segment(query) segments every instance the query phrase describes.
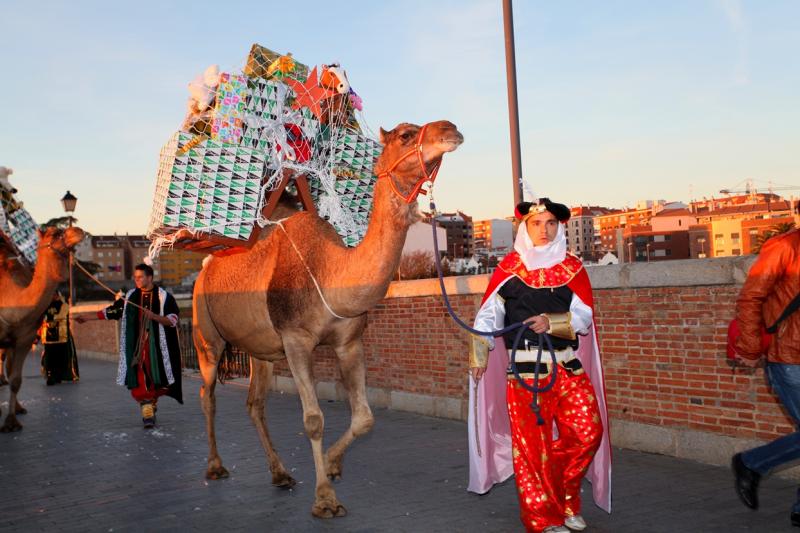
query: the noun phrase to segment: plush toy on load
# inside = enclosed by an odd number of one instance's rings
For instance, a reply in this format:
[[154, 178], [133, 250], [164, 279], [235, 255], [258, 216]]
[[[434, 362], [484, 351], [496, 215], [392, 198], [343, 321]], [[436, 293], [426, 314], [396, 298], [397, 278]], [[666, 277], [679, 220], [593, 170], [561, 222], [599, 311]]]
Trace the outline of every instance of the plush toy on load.
[[19, 261], [27, 267], [33, 267], [36, 262], [39, 237], [37, 231], [38, 227], [28, 211], [24, 209], [23, 203], [18, 201], [15, 196], [18, 191], [11, 183], [9, 178], [13, 173], [13, 169], [0, 165], [0, 247], [4, 248], [6, 255], [11, 256]]
[[383, 147], [367, 133], [361, 115], [363, 103], [351, 86], [344, 69], [337, 63], [307, 67], [289, 54], [280, 54], [254, 43], [242, 72], [225, 72], [212, 65], [190, 83], [187, 114], [181, 127], [162, 148], [155, 195], [148, 233], [153, 242], [150, 254], [156, 254], [161, 246], [174, 246], [205, 253], [223, 254], [246, 250], [257, 241], [261, 229], [267, 225], [279, 198], [286, 188], [293, 191], [304, 209], [316, 212], [334, 226], [347, 246], [357, 246], [366, 232], [375, 182], [373, 167]]

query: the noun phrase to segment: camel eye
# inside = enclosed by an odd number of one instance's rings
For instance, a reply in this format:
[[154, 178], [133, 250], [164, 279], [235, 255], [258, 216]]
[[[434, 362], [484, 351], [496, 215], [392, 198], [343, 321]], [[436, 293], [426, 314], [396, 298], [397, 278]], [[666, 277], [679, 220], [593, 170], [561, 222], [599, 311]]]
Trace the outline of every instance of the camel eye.
[[409, 132], [405, 132], [401, 134], [400, 137], [405, 141], [409, 140], [412, 136]]

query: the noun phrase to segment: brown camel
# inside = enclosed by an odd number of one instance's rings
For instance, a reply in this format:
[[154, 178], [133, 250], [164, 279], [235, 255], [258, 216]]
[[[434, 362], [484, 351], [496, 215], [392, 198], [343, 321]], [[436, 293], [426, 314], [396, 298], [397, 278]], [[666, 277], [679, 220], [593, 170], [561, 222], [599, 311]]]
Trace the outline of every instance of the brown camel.
[[[0, 239], [0, 276], [5, 275], [5, 272], [9, 273], [17, 285], [22, 286], [26, 286], [32, 281], [32, 270], [18, 261], [15, 256], [17, 255], [16, 250], [12, 249], [6, 239]], [[0, 387], [8, 384], [5, 371], [6, 350], [0, 346]], [[18, 415], [26, 411], [18, 403], [17, 410]]]
[[20, 276], [5, 268], [0, 269], [0, 349], [5, 350], [7, 374], [10, 384], [9, 412], [0, 432], [19, 431], [22, 427], [15, 415], [25, 412], [17, 400], [17, 394], [21, 386], [22, 376], [22, 368], [35, 338], [42, 315], [49, 305], [58, 284], [67, 280], [69, 254], [76, 245], [84, 239], [84, 231], [75, 227], [64, 230], [50, 228], [40, 235], [37, 264], [31, 281], [27, 285], [20, 283]]
[[[200, 399], [206, 419], [209, 448], [207, 478], [215, 479], [228, 476], [217, 450], [214, 426], [217, 366], [227, 341], [251, 354], [251, 378], [247, 407], [267, 456], [274, 486], [291, 487], [295, 483], [284, 467], [273, 446], [266, 427], [264, 410], [274, 362], [286, 358], [302, 402], [304, 427], [311, 444], [316, 472], [316, 488], [312, 514], [323, 519], [346, 514], [329, 480], [341, 477], [343, 453], [356, 437], [370, 431], [374, 420], [367, 402], [362, 334], [367, 322], [366, 312], [382, 300], [398, 265], [409, 226], [418, 218], [415, 187], [439, 165], [444, 153], [455, 150], [464, 140], [452, 122], [438, 121], [422, 127], [403, 123], [388, 133], [381, 129], [383, 152], [375, 166], [375, 174], [389, 173], [377, 180], [368, 232], [359, 246], [347, 249], [332, 226], [314, 214], [302, 211], [289, 218], [246, 253], [216, 258], [206, 263], [197, 280], [194, 295], [194, 339], [204, 383]], [[348, 392], [352, 416], [349, 429], [324, 454], [322, 441], [324, 421], [318, 402], [312, 373], [314, 348], [321, 345], [331, 346], [337, 356], [343, 384]], [[413, 196], [409, 203], [399, 195]], [[324, 300], [313, 282], [318, 281]]]

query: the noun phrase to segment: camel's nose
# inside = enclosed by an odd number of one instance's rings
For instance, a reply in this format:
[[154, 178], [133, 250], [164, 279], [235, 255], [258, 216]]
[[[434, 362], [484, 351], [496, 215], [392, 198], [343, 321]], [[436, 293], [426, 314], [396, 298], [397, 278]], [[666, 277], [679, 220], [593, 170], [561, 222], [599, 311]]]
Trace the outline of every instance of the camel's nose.
[[451, 122], [446, 120], [442, 120], [435, 122], [438, 131], [445, 135], [452, 135], [455, 137], [452, 139], [448, 139], [448, 140], [457, 142], [459, 144], [463, 143], [464, 139], [463, 135], [458, 130], [457, 126]]

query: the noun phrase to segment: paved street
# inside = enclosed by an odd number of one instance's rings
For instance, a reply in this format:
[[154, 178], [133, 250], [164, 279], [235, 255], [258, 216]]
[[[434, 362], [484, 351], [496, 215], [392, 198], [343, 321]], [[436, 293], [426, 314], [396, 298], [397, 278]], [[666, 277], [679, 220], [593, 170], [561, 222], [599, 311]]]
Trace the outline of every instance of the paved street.
[[[268, 415], [272, 437], [298, 485], [291, 491], [273, 489], [258, 439], [244, 408], [246, 389], [232, 384], [218, 387], [217, 429], [220, 452], [232, 477], [211, 483], [203, 479], [207, 450], [203, 419], [197, 397], [200, 381], [186, 379], [184, 407], [167, 398], [159, 403], [157, 430], [142, 430], [138, 410], [125, 389], [114, 384], [116, 364], [85, 359], [81, 360], [82, 383], [46, 387], [32, 358], [28, 362], [20, 398], [30, 413], [21, 417], [23, 432], [0, 435], [0, 531], [124, 531], [189, 530], [410, 532], [520, 531], [513, 479], [482, 498], [466, 492], [466, 428], [464, 423], [378, 409], [373, 433], [355, 443], [345, 460], [343, 480], [335, 485], [339, 497], [350, 513], [344, 518], [324, 522], [310, 517], [314, 476], [309, 444], [303, 435], [299, 401], [295, 396], [275, 394], [269, 398]], [[614, 514], [609, 516], [588, 504], [584, 510], [591, 532], [671, 532], [789, 531], [788, 514], [796, 488], [786, 481], [771, 477], [762, 484], [762, 509], [755, 513], [744, 508], [734, 496], [729, 470], [677, 459], [615, 449]], [[327, 442], [346, 428], [349, 412], [346, 404], [324, 401]], [[0, 388], [1, 408], [6, 415], [8, 387]]]

